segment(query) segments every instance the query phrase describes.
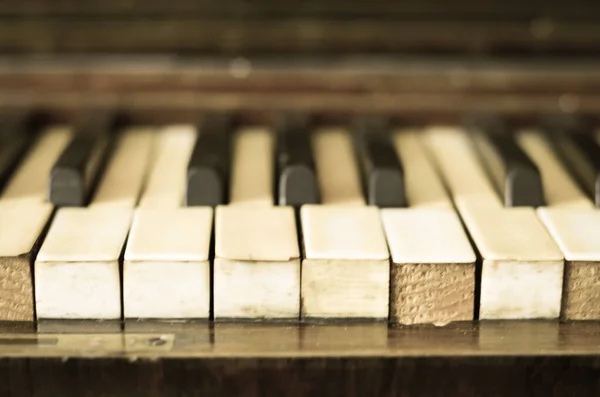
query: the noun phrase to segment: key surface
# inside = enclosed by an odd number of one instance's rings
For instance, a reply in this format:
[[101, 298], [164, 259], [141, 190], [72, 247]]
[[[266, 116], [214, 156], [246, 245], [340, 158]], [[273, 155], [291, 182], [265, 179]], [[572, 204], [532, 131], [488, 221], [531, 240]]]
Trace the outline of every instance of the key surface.
[[214, 303], [214, 318], [279, 318], [298, 319], [300, 307], [300, 260], [295, 215], [292, 207], [250, 207], [249, 206], [217, 206], [215, 217]]
[[475, 156], [475, 151], [464, 132], [450, 128], [431, 127], [426, 133], [425, 139], [453, 197], [465, 225], [482, 258], [481, 270], [479, 319], [514, 319], [557, 318], [560, 312], [563, 276], [563, 259], [562, 254], [531, 207], [504, 207], [494, 192]]
[[187, 173], [186, 206], [214, 206], [226, 203], [229, 179], [230, 149], [230, 136], [233, 120], [229, 114], [207, 114], [198, 128], [198, 136], [188, 164]]
[[300, 206], [304, 204], [314, 204], [319, 202], [319, 192], [316, 177], [314, 159], [311, 146], [310, 123], [307, 117], [300, 115], [284, 115], [280, 119], [276, 128], [278, 144], [277, 150], [278, 180], [278, 205]]
[[399, 154], [395, 151], [386, 123], [378, 120], [374, 122], [361, 122], [355, 133], [356, 149], [360, 161], [366, 194], [368, 204], [380, 207], [406, 207], [405, 181], [404, 170]]
[[230, 205], [240, 205], [256, 207], [266, 207], [274, 205], [274, 173], [275, 137], [270, 129], [259, 127], [247, 127], [237, 131], [233, 138], [232, 172], [230, 186]]
[[94, 185], [98, 178], [103, 164], [109, 153], [112, 140], [112, 134], [116, 126], [116, 118], [113, 113], [97, 112], [86, 115], [76, 128], [77, 133], [53, 166], [50, 176], [49, 199], [52, 203], [58, 206], [82, 206], [86, 205]]
[[471, 133], [481, 160], [501, 195], [505, 206], [509, 207], [524, 206], [531, 206], [535, 207], [543, 205], [543, 189], [540, 174], [537, 168], [515, 141], [508, 127], [504, 124], [496, 125], [501, 122], [483, 120], [472, 126], [475, 131]]
[[363, 206], [365, 202], [362, 190], [358, 165], [353, 148], [350, 134], [342, 128], [319, 128], [312, 135], [312, 142], [317, 172], [317, 178], [322, 204], [329, 205], [340, 205]]
[[547, 134], [548, 141], [566, 165], [569, 170], [595, 204], [596, 207], [600, 207], [600, 147], [596, 141], [592, 133], [592, 129], [583, 121], [572, 119], [565, 120], [559, 119], [551, 118], [544, 121], [542, 125], [543, 132]]

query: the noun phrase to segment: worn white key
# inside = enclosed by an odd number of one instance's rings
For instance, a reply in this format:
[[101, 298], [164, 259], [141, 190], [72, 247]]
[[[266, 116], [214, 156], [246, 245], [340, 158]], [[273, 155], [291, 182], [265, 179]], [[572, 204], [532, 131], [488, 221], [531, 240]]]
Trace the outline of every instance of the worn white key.
[[4, 193], [0, 199], [0, 321], [34, 321], [33, 283], [30, 264], [34, 255], [35, 247], [52, 213], [53, 206], [45, 201], [47, 190], [47, 178], [54, 163], [69, 141], [71, 134], [70, 129], [65, 127], [51, 127], [41, 133], [36, 143], [10, 179]]
[[386, 318], [388, 313], [389, 287], [389, 257], [377, 207], [366, 207], [361, 185], [359, 172], [350, 134], [342, 128], [322, 128], [313, 133], [312, 140], [319, 186], [323, 205], [304, 205], [301, 210], [301, 218], [305, 255], [302, 264], [302, 317], [353, 318]]
[[568, 320], [600, 320], [600, 281], [597, 276], [600, 269], [600, 213], [589, 198], [580, 188], [566, 169], [549, 144], [540, 134], [533, 131], [525, 131], [518, 135], [519, 142], [537, 165], [543, 180], [547, 206], [538, 208], [538, 215], [560, 248], [565, 258], [565, 264], [561, 318]]
[[508, 210], [495, 210], [473, 206], [461, 210], [461, 215], [483, 258], [481, 282], [480, 319], [516, 319], [539, 318], [557, 318], [560, 313], [563, 279], [564, 260], [562, 254], [537, 217], [534, 208], [515, 207]]
[[139, 200], [140, 192], [146, 176], [152, 152], [153, 139], [156, 132], [149, 128], [131, 128], [124, 132], [107, 167], [103, 180], [99, 185], [93, 201], [90, 205], [91, 208], [104, 207], [113, 207], [134, 208]]
[[35, 298], [38, 318], [99, 319], [119, 319], [121, 315], [119, 260], [128, 231], [131, 219], [131, 210], [119, 208], [64, 208], [59, 210], [50, 228], [47, 236], [38, 254], [35, 264]]
[[363, 206], [359, 207], [306, 205], [301, 208], [301, 216], [305, 257], [302, 263], [302, 316], [311, 318], [316, 317], [339, 318], [388, 318], [389, 286], [389, 255], [377, 208]]
[[570, 175], [553, 150], [549, 143], [545, 141], [543, 136], [535, 131], [530, 130], [528, 131], [522, 131], [517, 134], [517, 142], [537, 166], [540, 172], [542, 180], [545, 199], [547, 206], [555, 208], [563, 207], [570, 208], [594, 208], [593, 204]]
[[339, 128], [323, 128], [313, 132], [312, 141], [318, 182], [321, 195], [321, 202], [325, 205], [346, 205], [361, 206], [366, 204], [361, 186], [359, 171], [350, 135], [346, 130]]
[[425, 139], [436, 160], [468, 231], [482, 257], [481, 291], [479, 319], [512, 319], [557, 318], [560, 311], [563, 274], [563, 258], [560, 251], [538, 218], [533, 208], [516, 207], [504, 208], [487, 179], [464, 133], [458, 130], [435, 128], [428, 130]]
[[176, 208], [183, 205], [185, 192], [187, 166], [197, 135], [196, 129], [190, 125], [174, 125], [163, 128], [157, 133], [154, 156], [146, 185], [139, 203], [140, 208]]
[[125, 318], [208, 318], [210, 310], [210, 268], [209, 255], [213, 212], [211, 207], [189, 207], [173, 209], [138, 209], [135, 214], [124, 257], [123, 274], [123, 284], [124, 314]]
[[299, 315], [300, 297], [300, 263], [294, 211], [292, 207], [270, 207], [220, 206], [216, 208], [215, 229], [214, 296], [214, 318], [280, 318], [297, 319]]
[[240, 205], [256, 207], [268, 207], [274, 205], [274, 191], [273, 187], [275, 138], [271, 130], [264, 128], [255, 127], [241, 129], [235, 133], [233, 140], [232, 170], [230, 192], [230, 205]]
[[132, 318], [208, 318], [210, 310], [210, 277], [209, 248], [212, 226], [212, 209], [202, 207], [182, 208], [185, 189], [187, 167], [196, 138], [196, 130], [191, 126], [170, 126], [161, 130], [156, 142], [155, 157], [148, 179], [148, 185], [140, 199], [140, 206], [135, 213], [123, 263], [123, 299], [124, 317]]
[[474, 312], [475, 266], [476, 257], [470, 243], [439, 176], [418, 138], [415, 131], [398, 131], [394, 136], [397, 151], [404, 163], [405, 187], [409, 208], [393, 208], [381, 210], [381, 215], [392, 260], [390, 287], [390, 320], [405, 324], [422, 323], [444, 324], [451, 321], [472, 320]]

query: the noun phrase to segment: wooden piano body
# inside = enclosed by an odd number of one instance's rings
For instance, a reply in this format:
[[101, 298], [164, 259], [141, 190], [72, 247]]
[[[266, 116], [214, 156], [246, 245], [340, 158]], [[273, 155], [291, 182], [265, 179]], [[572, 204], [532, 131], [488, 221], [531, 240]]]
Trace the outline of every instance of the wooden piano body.
[[[94, 1], [90, 2], [26, 0], [0, 3], [0, 104], [11, 107], [36, 107], [54, 121], [69, 122], [80, 109], [96, 106], [119, 107], [136, 123], [192, 122], [201, 110], [231, 110], [250, 123], [267, 120], [279, 110], [296, 109], [313, 112], [324, 120], [342, 120], [361, 112], [389, 114], [400, 123], [411, 125], [435, 122], [458, 123], [467, 111], [493, 111], [525, 125], [543, 113], [572, 113], [596, 116], [600, 113], [600, 6], [590, 0], [561, 3], [451, 2], [432, 0], [421, 2], [279, 2], [271, 1], [221, 3], [212, 1]], [[396, 326], [385, 323], [324, 323], [105, 322], [4, 323], [0, 329], [0, 396], [55, 396], [338, 395], [353, 396], [454, 395], [458, 396], [501, 395], [598, 395], [600, 388], [600, 322], [488, 321], [434, 325]]]

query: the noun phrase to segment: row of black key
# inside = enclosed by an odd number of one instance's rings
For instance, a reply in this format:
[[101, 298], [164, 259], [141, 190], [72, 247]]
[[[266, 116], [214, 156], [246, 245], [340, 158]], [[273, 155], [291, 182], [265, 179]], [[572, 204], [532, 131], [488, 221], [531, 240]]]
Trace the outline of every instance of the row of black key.
[[[114, 112], [88, 112], [76, 125], [75, 136], [54, 165], [50, 178], [49, 200], [59, 206], [84, 206], [91, 196], [116, 139], [120, 120]], [[497, 117], [479, 117], [466, 123], [483, 164], [506, 206], [540, 206], [544, 204], [543, 187], [538, 169], [516, 142], [509, 126]], [[207, 114], [198, 125], [198, 137], [188, 165], [186, 200], [186, 206], [213, 206], [227, 203], [231, 157], [231, 133], [235, 128], [235, 120], [228, 114]], [[357, 158], [362, 172], [364, 192], [368, 204], [383, 207], [407, 207], [402, 162], [391, 141], [390, 126], [384, 117], [362, 117], [352, 127]], [[291, 113], [282, 116], [274, 125], [277, 141], [275, 160], [277, 177], [274, 183], [274, 193], [277, 204], [295, 206], [318, 203], [320, 198], [311, 143], [311, 130], [315, 127], [308, 116]], [[600, 147], [594, 139], [590, 127], [579, 119], [562, 117], [545, 119], [540, 126], [566, 165], [599, 208], [600, 206]], [[0, 119], [0, 182], [5, 182], [30, 145], [38, 127], [37, 119], [30, 112], [9, 112]]]
[[[302, 205], [319, 203], [320, 197], [311, 142], [311, 134], [312, 124], [310, 118], [302, 115], [290, 114], [281, 117], [276, 123], [274, 128], [277, 136], [277, 145], [275, 162], [278, 176], [275, 185], [275, 194], [278, 204], [298, 207]], [[230, 159], [229, 131], [233, 129], [231, 121], [225, 122], [222, 115], [211, 115], [200, 125], [198, 137], [188, 169], [188, 186], [186, 198], [187, 205], [218, 205], [226, 202], [228, 179], [227, 170]], [[403, 172], [401, 162], [393, 147], [388, 131], [377, 131], [366, 127], [366, 129], [356, 129], [356, 149], [364, 177], [365, 194], [369, 204], [384, 207], [403, 207], [406, 203], [404, 191]]]

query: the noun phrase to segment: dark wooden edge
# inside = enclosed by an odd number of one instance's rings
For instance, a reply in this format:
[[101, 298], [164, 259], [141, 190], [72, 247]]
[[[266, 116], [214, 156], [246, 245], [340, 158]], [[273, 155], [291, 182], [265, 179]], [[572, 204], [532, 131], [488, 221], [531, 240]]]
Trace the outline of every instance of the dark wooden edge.
[[383, 113], [407, 122], [460, 121], [466, 112], [492, 112], [517, 119], [532, 120], [543, 114], [565, 113], [597, 116], [600, 112], [600, 59], [533, 60], [519, 59], [503, 60], [429, 57], [425, 58], [385, 57], [349, 57], [293, 58], [286, 60], [271, 57], [197, 58], [126, 56], [14, 57], [0, 57], [0, 106], [35, 107], [47, 112], [60, 121], [70, 121], [80, 109], [92, 107], [113, 107], [126, 112], [133, 121], [142, 123], [195, 121], [200, 110], [234, 111], [248, 120], [264, 120], [283, 110], [309, 111], [326, 118], [342, 118], [362, 112]]
[[113, 359], [0, 359], [0, 394], [4, 396], [130, 396], [271, 396], [275, 395], [296, 396], [489, 396], [496, 395], [525, 396], [597, 396], [600, 389], [597, 379], [600, 372], [600, 359], [587, 357], [512, 357], [492, 358], [433, 357], [429, 358], [396, 358], [392, 359], [370, 358], [320, 359], [224, 359], [208, 361], [184, 359], [141, 360]]

